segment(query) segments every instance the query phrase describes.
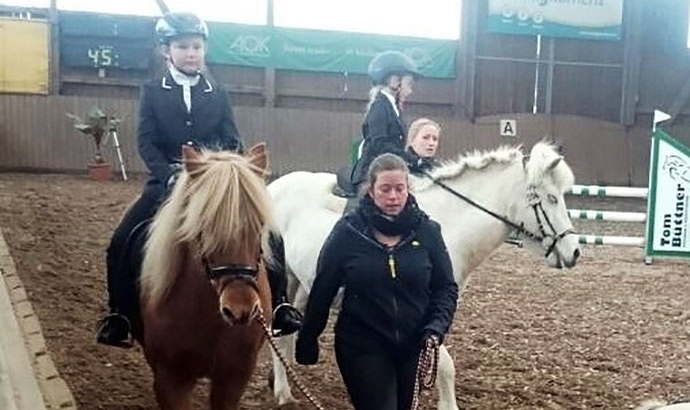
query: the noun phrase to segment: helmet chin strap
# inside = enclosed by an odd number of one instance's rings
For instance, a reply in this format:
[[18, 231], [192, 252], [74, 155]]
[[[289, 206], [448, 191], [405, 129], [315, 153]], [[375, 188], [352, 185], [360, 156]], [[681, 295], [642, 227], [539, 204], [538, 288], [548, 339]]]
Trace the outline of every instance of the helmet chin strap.
[[196, 69], [192, 71], [182, 69], [173, 64], [174, 67], [181, 73], [191, 78], [195, 77], [201, 74], [201, 69]]
[[188, 70], [185, 70], [177, 66], [172, 59], [173, 58], [168, 58], [168, 64], [177, 71], [188, 77], [193, 78], [201, 74], [202, 70], [200, 69], [196, 69], [192, 71]]
[[402, 111], [404, 108], [404, 103], [401, 99], [401, 82], [400, 82], [397, 87], [390, 87], [393, 92], [395, 92], [393, 94], [395, 98], [396, 104], [399, 110]]
[[402, 108], [402, 103], [400, 99], [400, 94], [401, 92], [402, 80], [400, 76], [397, 86], [392, 86], [386, 83], [386, 87], [390, 90], [391, 90], [396, 102], [396, 104], [398, 108]]

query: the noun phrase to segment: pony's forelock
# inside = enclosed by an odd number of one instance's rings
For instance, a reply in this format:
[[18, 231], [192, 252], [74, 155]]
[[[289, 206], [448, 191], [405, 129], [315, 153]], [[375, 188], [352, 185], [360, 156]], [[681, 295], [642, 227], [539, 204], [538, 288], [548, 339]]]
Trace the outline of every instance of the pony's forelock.
[[[549, 178], [551, 183], [553, 183], [560, 192], [564, 193], [571, 188], [575, 180], [574, 175], [571, 169], [566, 163], [563, 158], [557, 151], [554, 145], [545, 141], [542, 141], [534, 145], [531, 151], [529, 160], [526, 165], [528, 173], [528, 183], [539, 186], [544, 184], [545, 178]], [[551, 165], [558, 160], [557, 165], [551, 169]]]
[[231, 252], [249, 252], [261, 243], [267, 258], [271, 258], [269, 249], [264, 243], [265, 232], [273, 225], [271, 203], [264, 181], [257, 173], [258, 169], [242, 156], [228, 152], [203, 151], [190, 167], [192, 172], [183, 171], [169, 197], [161, 207], [154, 218], [146, 244], [144, 264], [142, 271], [142, 289], [150, 302], [155, 303], [165, 294], [176, 277], [182, 243], [193, 244], [201, 256]]

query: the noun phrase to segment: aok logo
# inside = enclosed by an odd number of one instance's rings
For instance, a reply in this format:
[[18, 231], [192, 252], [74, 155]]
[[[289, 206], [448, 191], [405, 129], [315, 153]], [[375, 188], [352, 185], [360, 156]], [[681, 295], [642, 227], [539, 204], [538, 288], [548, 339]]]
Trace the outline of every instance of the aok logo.
[[266, 37], [251, 35], [242, 35], [235, 38], [231, 45], [227, 48], [231, 53], [245, 56], [270, 57], [270, 50], [268, 44], [270, 40], [270, 36], [264, 36]]

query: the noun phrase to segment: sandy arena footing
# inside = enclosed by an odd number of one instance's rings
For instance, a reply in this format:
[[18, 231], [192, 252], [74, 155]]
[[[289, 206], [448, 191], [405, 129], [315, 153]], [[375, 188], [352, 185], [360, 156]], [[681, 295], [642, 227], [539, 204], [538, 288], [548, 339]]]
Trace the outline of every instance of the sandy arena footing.
[[0, 230], [0, 398], [0, 410], [76, 410], [75, 401], [69, 388], [59, 374], [46, 347], [40, 325], [18, 275], [7, 245]]

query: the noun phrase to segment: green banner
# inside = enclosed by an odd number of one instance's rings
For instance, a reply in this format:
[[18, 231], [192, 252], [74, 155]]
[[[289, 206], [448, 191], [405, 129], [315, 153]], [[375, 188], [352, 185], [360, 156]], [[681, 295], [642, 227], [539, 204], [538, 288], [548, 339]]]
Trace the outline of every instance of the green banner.
[[452, 40], [439, 40], [367, 34], [260, 26], [243, 25], [230, 23], [210, 23], [210, 31], [208, 61], [213, 64], [221, 64], [321, 72], [341, 72], [365, 74], [370, 60], [376, 53], [386, 50], [396, 50], [406, 53], [417, 63], [424, 76], [436, 78], [454, 78], [456, 74], [455, 61], [457, 43]]
[[540, 35], [552, 37], [558, 37], [577, 38], [595, 40], [620, 40], [622, 30], [623, 0], [488, 0], [487, 30], [491, 32], [511, 34]]

